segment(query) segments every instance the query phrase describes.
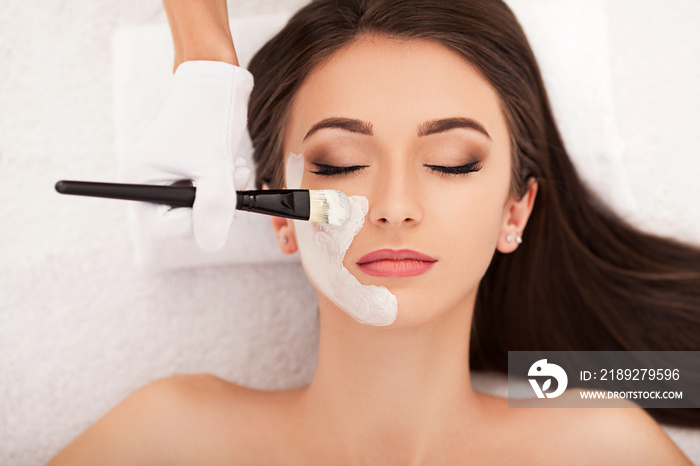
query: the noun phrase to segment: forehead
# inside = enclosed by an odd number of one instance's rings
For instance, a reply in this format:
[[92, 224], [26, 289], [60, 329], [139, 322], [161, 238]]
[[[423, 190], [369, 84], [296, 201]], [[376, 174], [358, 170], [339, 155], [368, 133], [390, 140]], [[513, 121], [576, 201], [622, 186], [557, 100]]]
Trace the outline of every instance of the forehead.
[[298, 91], [292, 104], [289, 124], [287, 128], [287, 140], [293, 145], [301, 139], [300, 134], [321, 119], [332, 117], [358, 118], [372, 123], [377, 136], [388, 130], [395, 132], [402, 128], [415, 134], [415, 127], [427, 119], [460, 116], [477, 119], [495, 136], [506, 131], [497, 93], [472, 65], [456, 53], [435, 42], [419, 39], [401, 41], [379, 36], [366, 36], [340, 50], [311, 72]]

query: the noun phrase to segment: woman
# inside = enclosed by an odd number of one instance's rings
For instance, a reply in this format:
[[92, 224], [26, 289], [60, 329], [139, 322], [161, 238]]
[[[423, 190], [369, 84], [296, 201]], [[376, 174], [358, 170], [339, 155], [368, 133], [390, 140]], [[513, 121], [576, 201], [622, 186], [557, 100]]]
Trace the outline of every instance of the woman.
[[[368, 323], [351, 310], [361, 308], [358, 296], [329, 293], [318, 264], [308, 260], [314, 249], [293, 221], [272, 219], [283, 252], [300, 251], [304, 267], [318, 293], [320, 328], [318, 367], [310, 386], [275, 392], [250, 390], [207, 375], [169, 377], [149, 385], [131, 395], [61, 453], [52, 464], [156, 464], [531, 464], [691, 464], [648, 414], [640, 409], [508, 409], [507, 400], [478, 393], [471, 388], [470, 369], [505, 369], [507, 350], [698, 350], [694, 335], [700, 328], [700, 250], [638, 231], [618, 219], [580, 181], [558, 134], [534, 57], [514, 16], [501, 1], [322, 0], [306, 5], [251, 61], [249, 69], [256, 79], [249, 106], [249, 129], [254, 145], [258, 187], [340, 190], [367, 200], [363, 226], [341, 257], [343, 267], [365, 290], [383, 287], [396, 299], [396, 314], [387, 322]], [[666, 420], [697, 424], [697, 412], [678, 414], [669, 409]], [[398, 250], [414, 250], [411, 260], [400, 260]], [[388, 249], [395, 252], [387, 259], [370, 253]], [[646, 332], [663, 324], [667, 332]]]

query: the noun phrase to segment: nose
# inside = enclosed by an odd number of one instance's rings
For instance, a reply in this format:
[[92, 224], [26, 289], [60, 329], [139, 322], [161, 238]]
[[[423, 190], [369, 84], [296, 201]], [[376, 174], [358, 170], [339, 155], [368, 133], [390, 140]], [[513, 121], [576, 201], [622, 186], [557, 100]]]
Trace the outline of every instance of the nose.
[[420, 222], [422, 218], [422, 203], [417, 181], [411, 177], [407, 170], [390, 170], [388, 176], [379, 176], [375, 183], [372, 196], [369, 200], [369, 210], [368, 215], [372, 224], [385, 227], [390, 227], [412, 226]]

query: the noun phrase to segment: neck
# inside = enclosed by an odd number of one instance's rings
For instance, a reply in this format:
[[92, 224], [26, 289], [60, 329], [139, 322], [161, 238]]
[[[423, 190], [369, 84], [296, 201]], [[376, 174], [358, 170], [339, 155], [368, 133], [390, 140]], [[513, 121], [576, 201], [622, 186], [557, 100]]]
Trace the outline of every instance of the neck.
[[469, 336], [476, 291], [456, 307], [421, 325], [401, 325], [401, 306], [397, 322], [391, 326], [377, 327], [359, 323], [319, 293], [320, 331], [318, 366], [313, 381], [304, 392], [302, 405], [310, 420], [348, 455], [362, 455], [380, 448], [389, 451], [400, 451], [415, 458], [425, 454], [436, 440], [454, 431], [456, 421], [463, 425], [477, 412], [477, 397], [471, 386], [469, 367]]

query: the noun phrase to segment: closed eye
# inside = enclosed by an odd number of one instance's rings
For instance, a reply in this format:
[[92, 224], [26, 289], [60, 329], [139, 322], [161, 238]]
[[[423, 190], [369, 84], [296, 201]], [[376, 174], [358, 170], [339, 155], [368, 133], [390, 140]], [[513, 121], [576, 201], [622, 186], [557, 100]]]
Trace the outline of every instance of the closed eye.
[[[479, 171], [482, 167], [480, 166], [478, 160], [464, 165], [451, 167], [425, 164], [424, 166], [444, 176], [453, 174], [456, 175], [464, 175], [473, 172]], [[319, 170], [310, 172], [322, 176], [334, 176], [348, 174], [355, 172], [367, 167], [359, 165], [341, 167], [317, 163], [313, 163]]]
[[479, 161], [475, 161], [464, 165], [451, 167], [432, 165], [425, 164], [424, 166], [436, 172], [442, 176], [445, 176], [453, 174], [456, 175], [465, 175], [469, 173], [479, 171], [482, 167]]
[[354, 166], [340, 167], [329, 165], [317, 163], [313, 163], [319, 170], [310, 172], [322, 176], [332, 176], [348, 174], [366, 168], [366, 166]]

